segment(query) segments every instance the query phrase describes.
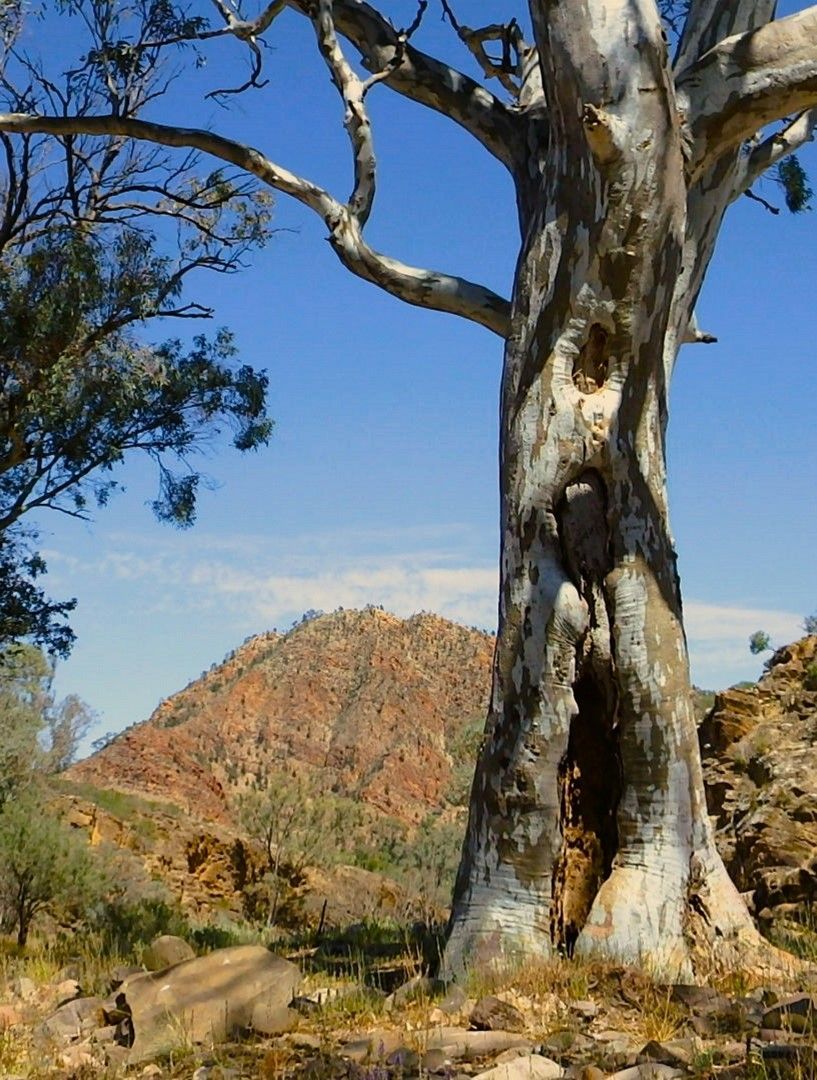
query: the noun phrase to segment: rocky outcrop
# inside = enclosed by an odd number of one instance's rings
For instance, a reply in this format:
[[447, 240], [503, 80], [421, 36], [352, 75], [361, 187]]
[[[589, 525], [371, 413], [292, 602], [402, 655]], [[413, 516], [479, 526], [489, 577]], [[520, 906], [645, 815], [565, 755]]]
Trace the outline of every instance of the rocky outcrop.
[[815, 635], [776, 651], [758, 685], [733, 688], [717, 695], [714, 706], [699, 727], [709, 810], [715, 821], [718, 845], [730, 874], [763, 925], [792, 920], [809, 926], [815, 918], [817, 895], [817, 643]]
[[69, 775], [75, 780], [172, 801], [188, 813], [208, 822], [228, 822], [230, 797], [256, 783], [266, 783], [279, 771], [330, 779], [332, 789], [411, 826], [443, 805], [452, 772], [452, 747], [464, 727], [485, 715], [494, 638], [426, 613], [404, 620], [375, 608], [360, 611], [340, 611], [303, 622], [286, 635], [266, 634], [252, 639], [201, 678], [159, 706], [150, 719], [118, 736], [103, 750], [73, 767]]

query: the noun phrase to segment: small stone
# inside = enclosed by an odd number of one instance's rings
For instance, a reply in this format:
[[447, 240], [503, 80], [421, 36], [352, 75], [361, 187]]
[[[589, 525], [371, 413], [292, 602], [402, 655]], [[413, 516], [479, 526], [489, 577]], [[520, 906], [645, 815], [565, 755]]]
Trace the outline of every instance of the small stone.
[[322, 1045], [322, 1040], [317, 1036], [304, 1032], [290, 1032], [285, 1035], [286, 1041], [292, 1046], [297, 1049], [319, 1051]]
[[400, 1007], [423, 996], [428, 997], [434, 992], [435, 986], [434, 981], [425, 975], [416, 975], [400, 986], [385, 999], [386, 1008]]
[[605, 1080], [606, 1075], [599, 1067], [592, 1065], [588, 1065], [581, 1069], [579, 1076], [579, 1080]]
[[550, 1053], [559, 1055], [572, 1054], [583, 1054], [592, 1050], [596, 1044], [595, 1040], [579, 1032], [570, 1030], [564, 1030], [550, 1034], [543, 1044], [543, 1049]]
[[400, 1046], [389, 1054], [386, 1060], [387, 1065], [396, 1067], [403, 1072], [408, 1071], [414, 1071], [418, 1070], [420, 1063], [420, 1055], [414, 1050], [404, 1046]]
[[73, 979], [67, 979], [54, 986], [53, 990], [53, 994], [59, 1005], [65, 1004], [81, 996], [81, 989], [79, 983]]
[[438, 1048], [433, 1048], [422, 1055], [421, 1061], [421, 1065], [424, 1070], [430, 1073], [444, 1073], [448, 1071], [450, 1067], [450, 1061], [444, 1051]]
[[587, 1000], [577, 1000], [570, 1003], [570, 1011], [587, 1021], [594, 1019], [598, 1013], [598, 1006], [593, 1001]]
[[700, 1049], [700, 1044], [693, 1043], [692, 1040], [672, 1040], [661, 1042], [652, 1039], [639, 1052], [636, 1060], [637, 1064], [653, 1062], [677, 1066], [689, 1066]]
[[472, 1029], [490, 1031], [506, 1031], [519, 1032], [525, 1030], [525, 1019], [521, 1012], [514, 1006], [494, 996], [487, 996], [478, 1001], [470, 1016], [470, 1025]]
[[684, 1072], [675, 1067], [661, 1063], [642, 1063], [614, 1073], [607, 1080], [671, 1080], [684, 1076]]
[[350, 1040], [342, 1046], [339, 1052], [341, 1056], [357, 1063], [382, 1060], [401, 1045], [402, 1039], [399, 1032], [382, 1029], [378, 1029]]
[[29, 977], [19, 977], [12, 982], [12, 990], [16, 996], [25, 1001], [31, 1001], [35, 999], [37, 995], [35, 983]]
[[42, 1030], [53, 1039], [65, 1042], [78, 1039], [84, 1034], [99, 1026], [98, 1021], [101, 1016], [102, 999], [93, 997], [76, 999], [61, 1006], [43, 1021]]
[[162, 1069], [154, 1063], [152, 1063], [145, 1066], [140, 1075], [148, 1080], [152, 1078], [159, 1077], [162, 1075]]

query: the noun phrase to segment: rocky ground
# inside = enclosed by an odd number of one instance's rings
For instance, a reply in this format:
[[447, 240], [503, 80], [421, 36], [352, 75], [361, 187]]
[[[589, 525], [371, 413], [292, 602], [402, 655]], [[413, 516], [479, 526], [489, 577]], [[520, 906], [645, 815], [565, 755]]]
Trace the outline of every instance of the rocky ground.
[[196, 957], [185, 940], [165, 936], [144, 952], [142, 968], [122, 968], [108, 973], [108, 992], [88, 997], [69, 966], [44, 985], [20, 976], [3, 987], [0, 1008], [0, 1075], [6, 1078], [177, 1077], [211, 1080], [245, 1077], [324, 1080], [405, 1080], [422, 1077], [527, 1080], [568, 1077], [584, 1080], [690, 1077], [789, 1077], [800, 1080], [817, 1075], [817, 1001], [801, 987], [748, 986], [736, 975], [715, 986], [656, 985], [643, 974], [623, 968], [554, 961], [443, 986], [417, 973], [389, 993], [371, 983], [378, 966], [360, 957], [357, 978], [327, 972], [334, 955], [329, 945], [286, 959], [259, 945], [238, 946]]

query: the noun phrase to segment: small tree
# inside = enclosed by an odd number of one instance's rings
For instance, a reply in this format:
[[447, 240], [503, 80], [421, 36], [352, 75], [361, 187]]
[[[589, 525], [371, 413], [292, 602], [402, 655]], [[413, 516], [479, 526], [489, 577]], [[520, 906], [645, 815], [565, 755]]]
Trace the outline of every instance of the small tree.
[[771, 649], [771, 642], [769, 634], [764, 631], [758, 630], [752, 634], [749, 640], [749, 649], [752, 655], [758, 655]]
[[[132, 450], [147, 454], [157, 466], [158, 491], [152, 507], [158, 518], [184, 527], [193, 523], [201, 474], [192, 459], [224, 427], [232, 428], [234, 445], [243, 452], [266, 443], [271, 427], [265, 411], [266, 375], [235, 365], [235, 350], [228, 332], [196, 337], [191, 349], [174, 340], [148, 346], [133, 332], [157, 318], [207, 319], [213, 311], [183, 295], [187, 282], [200, 271], [231, 273], [240, 267], [243, 255], [269, 238], [271, 196], [227, 169], [199, 170], [195, 154], [171, 164], [163, 154], [81, 138], [66, 140], [55, 155], [36, 137], [14, 141], [0, 134], [0, 385], [0, 645], [29, 638], [58, 656], [68, 653], [74, 636], [64, 621], [74, 602], [50, 602], [36, 583], [46, 566], [35, 550], [36, 531], [22, 532], [17, 522], [32, 510], [50, 508], [84, 519], [93, 505], [104, 505], [118, 486], [112, 472]], [[120, 83], [98, 53], [92, 78], [77, 70], [66, 73], [60, 88], [13, 47], [20, 28], [20, 5], [0, 5], [0, 98], [11, 108], [36, 101], [79, 105], [104, 100], [124, 115], [136, 116], [162, 89], [149, 46], [140, 58], [118, 54]], [[167, 4], [145, 3], [139, 6], [148, 39], [168, 32], [172, 18]], [[10, 56], [18, 55], [21, 78], [5, 78]], [[112, 33], [128, 12], [109, 20], [99, 9], [95, 12]], [[115, 83], [122, 97], [114, 104], [110, 96]]]
[[102, 896], [105, 884], [103, 875], [85, 841], [47, 812], [41, 797], [31, 790], [7, 803], [0, 815], [0, 908], [6, 921], [16, 927], [17, 944], [22, 948], [26, 945], [33, 920], [42, 910], [49, 909], [56, 914], [74, 914]]
[[249, 836], [261, 844], [266, 854], [267, 878], [271, 893], [267, 921], [269, 927], [275, 924], [289, 881], [298, 880], [307, 866], [333, 861], [337, 845], [339, 821], [329, 801], [313, 794], [316, 784], [310, 784], [304, 779], [280, 775], [270, 779], [264, 789], [249, 791], [239, 798], [237, 808], [239, 823]]
[[74, 759], [81, 739], [94, 721], [94, 713], [74, 694], [57, 703], [52, 690], [53, 664], [41, 651], [30, 645], [8, 649], [0, 655], [0, 768], [0, 812], [7, 801], [39, 783], [48, 774], [61, 771]]
[[803, 629], [807, 635], [813, 635], [817, 634], [817, 613], [814, 613], [805, 617], [803, 623]]

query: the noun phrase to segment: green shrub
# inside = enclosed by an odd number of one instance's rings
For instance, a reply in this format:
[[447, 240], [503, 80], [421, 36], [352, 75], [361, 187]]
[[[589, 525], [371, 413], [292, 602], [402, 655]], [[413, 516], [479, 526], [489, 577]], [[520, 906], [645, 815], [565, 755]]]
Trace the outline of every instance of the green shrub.
[[803, 684], [806, 690], [817, 691], [817, 662], [812, 662], [805, 670], [804, 682]]

